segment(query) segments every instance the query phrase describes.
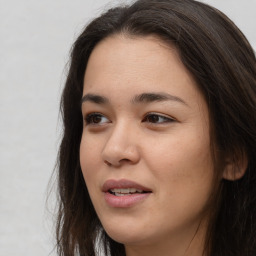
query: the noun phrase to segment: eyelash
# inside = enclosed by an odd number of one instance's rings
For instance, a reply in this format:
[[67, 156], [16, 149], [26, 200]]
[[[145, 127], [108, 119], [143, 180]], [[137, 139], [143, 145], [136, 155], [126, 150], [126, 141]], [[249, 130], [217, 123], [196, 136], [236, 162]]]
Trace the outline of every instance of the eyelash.
[[[96, 121], [92, 119], [97, 118], [106, 118], [108, 120], [105, 116], [99, 113], [91, 113], [87, 115], [86, 114], [85, 121], [87, 125], [101, 125], [101, 123], [99, 122], [94, 122]], [[108, 122], [103, 122], [106, 123]]]
[[[146, 122], [154, 124], [160, 124], [173, 122], [176, 120], [170, 117], [167, 117], [167, 116], [156, 113], [149, 113], [143, 118], [142, 122]], [[149, 121], [150, 118], [153, 118], [153, 120]], [[160, 121], [159, 123], [159, 119], [162, 119], [161, 123]]]
[[[152, 124], [161, 124], [175, 122], [175, 119], [160, 114], [154, 113], [147, 113], [142, 120], [142, 122], [146, 122]], [[94, 112], [96, 113], [91, 113], [87, 115], [86, 114], [85, 121], [86, 125], [101, 125], [105, 123], [110, 123], [109, 119], [100, 113], [98, 113]], [[102, 118], [103, 118], [107, 119], [103, 122], [102, 123]], [[162, 118], [162, 121], [159, 122], [159, 118], [161, 120]], [[98, 120], [96, 119], [95, 121], [95, 118], [98, 118]], [[100, 121], [99, 119], [100, 117]]]

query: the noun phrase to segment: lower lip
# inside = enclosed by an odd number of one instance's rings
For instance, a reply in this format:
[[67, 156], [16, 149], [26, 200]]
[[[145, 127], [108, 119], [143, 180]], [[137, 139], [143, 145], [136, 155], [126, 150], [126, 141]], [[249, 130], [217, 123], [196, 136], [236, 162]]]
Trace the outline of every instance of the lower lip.
[[105, 192], [104, 195], [106, 201], [109, 206], [117, 208], [126, 208], [131, 207], [136, 204], [146, 199], [151, 193], [136, 194], [132, 194], [124, 196], [116, 196], [108, 192]]

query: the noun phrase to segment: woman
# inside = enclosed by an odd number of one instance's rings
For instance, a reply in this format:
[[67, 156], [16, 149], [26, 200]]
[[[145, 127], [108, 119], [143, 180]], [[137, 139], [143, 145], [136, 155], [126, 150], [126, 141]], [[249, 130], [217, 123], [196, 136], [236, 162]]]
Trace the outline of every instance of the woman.
[[64, 132], [59, 154], [59, 215], [57, 229], [58, 255], [97, 255], [98, 248], [103, 246], [105, 255], [149, 255], [173, 256], [198, 255], [256, 255], [256, 173], [255, 169], [256, 151], [256, 65], [254, 52], [246, 39], [238, 29], [224, 14], [205, 4], [190, 0], [139, 0], [130, 6], [111, 9], [90, 23], [76, 41], [72, 50], [70, 67], [61, 103], [64, 125]]

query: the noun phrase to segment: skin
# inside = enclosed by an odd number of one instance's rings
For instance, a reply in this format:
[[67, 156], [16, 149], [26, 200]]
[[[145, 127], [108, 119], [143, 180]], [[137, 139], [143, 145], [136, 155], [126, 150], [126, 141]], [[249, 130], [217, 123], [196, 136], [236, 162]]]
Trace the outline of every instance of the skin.
[[[115, 35], [104, 40], [97, 45], [91, 54], [85, 74], [83, 95], [93, 94], [105, 97], [108, 102], [104, 103], [95, 102], [87, 98], [82, 104], [82, 111], [84, 119], [84, 126], [80, 149], [80, 161], [83, 174], [93, 205], [106, 232], [115, 240], [125, 245], [127, 256], [145, 255], [180, 256], [189, 255], [196, 256], [203, 255], [203, 247], [208, 218], [206, 212], [210, 196], [213, 190], [213, 164], [210, 148], [209, 123], [209, 115], [207, 105], [192, 76], [186, 69], [180, 60], [176, 50], [166, 45], [154, 36], [132, 38], [124, 35]], [[153, 191], [147, 198], [128, 208], [117, 208], [109, 206], [104, 198], [102, 187], [105, 181], [111, 179], [124, 179], [135, 181]], [[174, 96], [167, 100], [138, 102], [133, 99], [143, 93], [162, 93]]]

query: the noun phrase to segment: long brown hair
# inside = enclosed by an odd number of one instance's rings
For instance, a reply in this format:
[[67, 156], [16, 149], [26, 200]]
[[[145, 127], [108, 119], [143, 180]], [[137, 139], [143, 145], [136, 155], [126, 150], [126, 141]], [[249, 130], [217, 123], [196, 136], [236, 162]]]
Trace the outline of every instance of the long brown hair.
[[248, 159], [248, 166], [245, 174], [242, 179], [235, 181], [221, 180], [215, 198], [215, 210], [210, 223], [205, 247], [208, 256], [247, 256], [256, 256], [256, 64], [254, 51], [240, 30], [221, 12], [205, 4], [191, 0], [139, 0], [129, 6], [123, 6], [111, 9], [91, 22], [82, 32], [74, 44], [71, 52], [70, 65], [61, 102], [61, 111], [64, 125], [63, 136], [58, 157], [58, 177], [59, 207], [57, 227], [57, 246], [59, 255], [66, 256], [82, 255], [87, 256], [95, 256], [99, 243], [103, 246], [106, 255], [116, 256], [125, 255], [124, 246], [112, 240], [104, 231], [92, 205], [82, 174], [79, 159], [79, 149], [83, 124], [80, 104], [82, 96], [84, 75], [89, 56], [96, 45], [102, 40], [114, 34], [123, 34], [134, 36], [156, 35], [166, 43], [170, 44], [176, 48], [183, 63], [194, 77], [207, 102], [211, 120], [211, 137], [216, 158], [222, 158], [229, 153], [236, 160], [236, 155], [245, 154]]

